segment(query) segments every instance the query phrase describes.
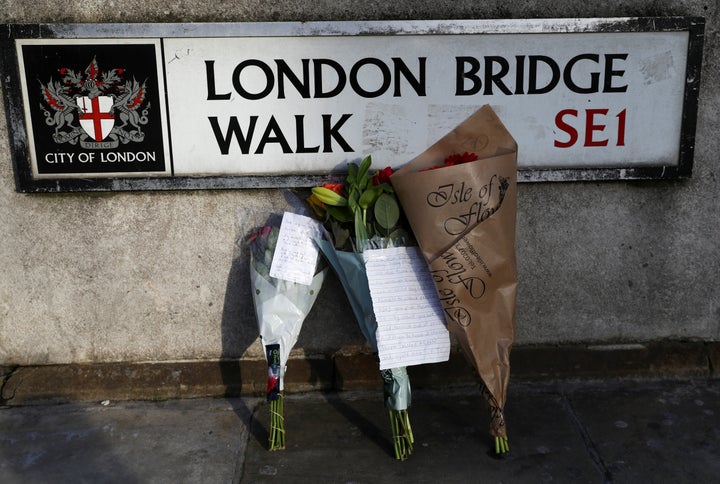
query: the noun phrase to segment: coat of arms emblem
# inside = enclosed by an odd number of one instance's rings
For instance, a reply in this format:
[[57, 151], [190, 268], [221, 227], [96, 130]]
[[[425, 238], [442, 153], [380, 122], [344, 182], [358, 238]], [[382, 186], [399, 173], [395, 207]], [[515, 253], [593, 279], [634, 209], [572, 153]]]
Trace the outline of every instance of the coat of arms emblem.
[[100, 71], [96, 58], [85, 69], [77, 71], [64, 67], [59, 70], [60, 80], [52, 79], [46, 84], [40, 84], [45, 103], [41, 105], [47, 125], [54, 127], [53, 140], [59, 144], [67, 143], [73, 145], [79, 144], [84, 148], [107, 149], [115, 148], [121, 144], [144, 141], [145, 135], [142, 128], [147, 125], [150, 103], [146, 101], [146, 84], [133, 80], [124, 80], [125, 69], [117, 68], [106, 71]]

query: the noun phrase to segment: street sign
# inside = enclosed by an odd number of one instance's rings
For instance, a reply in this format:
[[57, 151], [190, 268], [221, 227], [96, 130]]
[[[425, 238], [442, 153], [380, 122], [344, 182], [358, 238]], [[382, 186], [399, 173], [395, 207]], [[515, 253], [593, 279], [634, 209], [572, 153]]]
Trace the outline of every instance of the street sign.
[[691, 177], [704, 22], [701, 18], [662, 18], [495, 20], [300, 23], [4, 25], [2, 67], [12, 153], [18, 191], [120, 190], [308, 186], [344, 170], [347, 163], [371, 154], [376, 167], [399, 167], [416, 156], [483, 105], [490, 104], [518, 143], [519, 181], [543, 181], [674, 178]]

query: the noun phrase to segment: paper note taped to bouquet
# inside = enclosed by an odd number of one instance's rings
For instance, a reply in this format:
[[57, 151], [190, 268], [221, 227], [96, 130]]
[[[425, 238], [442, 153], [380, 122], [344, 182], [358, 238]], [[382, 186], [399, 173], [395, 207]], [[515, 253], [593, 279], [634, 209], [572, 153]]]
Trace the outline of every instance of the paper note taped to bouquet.
[[450, 353], [450, 340], [443, 313], [432, 278], [426, 263], [417, 247], [399, 247], [393, 248], [363, 251], [373, 307], [378, 325], [377, 340], [380, 363], [380, 370], [384, 369], [447, 361]]
[[290, 212], [285, 212], [281, 224], [277, 242], [270, 269], [270, 276], [276, 278], [307, 285], [311, 284], [316, 270], [316, 266], [319, 253], [317, 246], [313, 243], [313, 239], [321, 236], [321, 225], [317, 220]]

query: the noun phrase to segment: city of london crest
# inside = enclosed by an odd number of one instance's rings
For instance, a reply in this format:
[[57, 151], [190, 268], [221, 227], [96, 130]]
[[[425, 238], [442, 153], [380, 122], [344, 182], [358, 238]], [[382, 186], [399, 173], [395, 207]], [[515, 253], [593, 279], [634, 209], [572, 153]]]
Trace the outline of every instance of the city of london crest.
[[94, 58], [84, 70], [75, 70], [65, 67], [58, 69], [60, 79], [52, 79], [46, 84], [40, 84], [44, 101], [40, 107], [44, 114], [46, 124], [54, 128], [53, 139], [56, 144], [79, 145], [87, 149], [112, 149], [124, 144], [141, 142], [146, 138], [142, 128], [149, 123], [148, 114], [151, 105], [146, 99], [146, 82], [139, 83], [136, 79], [125, 79], [125, 70], [117, 67], [107, 71], [100, 70], [97, 60]]

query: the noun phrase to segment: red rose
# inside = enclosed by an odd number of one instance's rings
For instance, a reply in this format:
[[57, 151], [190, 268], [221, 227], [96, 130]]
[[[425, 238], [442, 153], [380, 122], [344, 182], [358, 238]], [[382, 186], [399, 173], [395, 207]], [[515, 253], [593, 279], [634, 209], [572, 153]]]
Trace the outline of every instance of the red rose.
[[389, 166], [381, 170], [380, 170], [373, 175], [372, 182], [374, 186], [385, 183], [390, 183], [390, 177], [395, 171]]

